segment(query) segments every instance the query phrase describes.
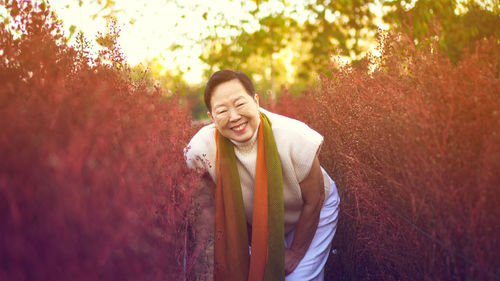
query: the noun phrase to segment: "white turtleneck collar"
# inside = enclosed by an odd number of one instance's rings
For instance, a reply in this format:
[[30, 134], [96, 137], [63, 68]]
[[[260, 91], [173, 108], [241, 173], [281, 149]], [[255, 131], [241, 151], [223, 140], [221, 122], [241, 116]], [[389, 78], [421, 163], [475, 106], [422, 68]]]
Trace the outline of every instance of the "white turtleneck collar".
[[235, 145], [235, 149], [242, 153], [247, 153], [253, 151], [257, 144], [257, 137], [259, 129], [260, 123], [260, 117], [259, 119], [259, 123], [252, 137], [248, 140], [244, 142], [241, 142], [235, 141], [231, 139], [229, 140]]

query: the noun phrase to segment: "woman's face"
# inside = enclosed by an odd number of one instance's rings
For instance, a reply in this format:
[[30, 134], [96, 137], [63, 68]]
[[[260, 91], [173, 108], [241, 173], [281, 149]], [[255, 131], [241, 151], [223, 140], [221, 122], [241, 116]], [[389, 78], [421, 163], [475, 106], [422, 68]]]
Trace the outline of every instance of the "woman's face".
[[239, 80], [235, 79], [219, 84], [213, 91], [211, 97], [211, 106], [212, 112], [208, 114], [214, 123], [219, 132], [225, 137], [238, 142], [244, 142], [250, 140], [253, 135], [258, 128], [259, 122], [259, 113], [258, 109], [259, 105], [257, 93], [253, 99], [247, 92]]

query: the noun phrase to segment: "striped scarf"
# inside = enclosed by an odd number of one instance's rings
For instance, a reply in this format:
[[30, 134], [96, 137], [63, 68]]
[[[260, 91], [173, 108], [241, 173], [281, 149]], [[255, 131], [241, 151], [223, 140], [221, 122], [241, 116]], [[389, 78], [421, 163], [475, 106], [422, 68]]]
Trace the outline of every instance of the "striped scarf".
[[279, 281], [284, 280], [284, 218], [283, 183], [281, 164], [277, 148], [271, 128], [271, 122], [265, 114], [261, 113], [257, 139], [257, 154], [253, 209], [251, 249], [251, 255], [249, 254], [247, 225], [237, 164], [232, 142], [216, 131], [215, 135], [217, 148], [216, 161], [216, 171], [217, 177], [215, 202], [216, 206], [215, 215], [215, 246], [214, 281], [225, 281], [229, 280], [240, 281]]

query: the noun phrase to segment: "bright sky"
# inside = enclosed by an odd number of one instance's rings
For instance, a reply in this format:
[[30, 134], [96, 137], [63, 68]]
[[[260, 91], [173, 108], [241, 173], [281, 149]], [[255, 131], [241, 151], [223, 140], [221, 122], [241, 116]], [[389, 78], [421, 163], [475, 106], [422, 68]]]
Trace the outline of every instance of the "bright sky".
[[[221, 20], [221, 16], [217, 16], [218, 12], [224, 16], [229, 23], [238, 24], [242, 18], [249, 21], [243, 27], [248, 30], [258, 29], [258, 22], [247, 12], [256, 8], [252, 1], [245, 1], [243, 6], [240, 1], [218, 0], [202, 0], [176, 1], [188, 8], [184, 10], [173, 0], [115, 0], [114, 9], [120, 11], [115, 15], [121, 30], [119, 42], [129, 64], [133, 65], [156, 58], [165, 69], [174, 70], [179, 67], [184, 74], [184, 79], [191, 84], [201, 83], [202, 75], [205, 66], [198, 58], [202, 51], [202, 47], [195, 41], [215, 31], [219, 35], [230, 35], [224, 30], [214, 30], [208, 27]], [[88, 1], [83, 0], [81, 7], [78, 0], [50, 0], [50, 4], [61, 19], [68, 34], [70, 26], [75, 25], [78, 31], [82, 30], [87, 40], [94, 41], [98, 32], [106, 32], [106, 20], [100, 16], [92, 18], [94, 14], [105, 15], [108, 11], [99, 12], [102, 6], [97, 4], [98, 0]], [[262, 13], [267, 13], [280, 10], [288, 11], [301, 22], [307, 20], [308, 15], [304, 11], [302, 7], [307, 0], [287, 0], [285, 8], [280, 1], [272, 0], [261, 5], [260, 9]], [[177, 44], [183, 47], [173, 51], [168, 48]], [[204, 12], [208, 12], [207, 20], [204, 19]], [[72, 43], [76, 40], [73, 36]]]
[[[231, 23], [248, 16], [247, 11], [253, 9], [252, 4], [241, 7], [238, 1], [217, 0], [203, 1], [182, 1], [190, 4], [184, 4], [189, 12], [182, 18], [183, 11], [174, 1], [162, 0], [137, 0], [133, 1], [117, 0], [114, 8], [119, 11], [116, 15], [121, 30], [119, 42], [129, 64], [133, 65], [156, 58], [167, 69], [175, 69], [179, 67], [184, 73], [184, 79], [190, 83], [200, 83], [205, 65], [197, 58], [203, 49], [194, 41], [210, 33], [207, 23], [215, 23], [215, 19], [211, 21], [209, 16], [207, 21], [202, 18], [205, 11], [220, 12], [224, 14]], [[78, 6], [78, 0], [53, 0], [49, 2], [63, 22], [66, 32], [72, 24], [77, 27], [77, 31], [82, 30], [89, 41], [95, 39], [97, 32], [106, 32], [106, 20], [101, 17], [91, 18], [102, 8], [94, 1], [83, 1], [82, 6]], [[168, 49], [175, 45], [184, 46], [174, 51]]]

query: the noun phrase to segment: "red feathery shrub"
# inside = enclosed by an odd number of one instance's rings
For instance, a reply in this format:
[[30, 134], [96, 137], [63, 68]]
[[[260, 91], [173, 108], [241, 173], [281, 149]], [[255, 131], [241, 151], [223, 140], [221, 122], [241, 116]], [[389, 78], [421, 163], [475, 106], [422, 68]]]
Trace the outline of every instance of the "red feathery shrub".
[[334, 247], [338, 254], [331, 256], [328, 272], [334, 280], [492, 280], [500, 277], [500, 223], [500, 101], [500, 45], [497, 39], [483, 40], [456, 65], [450, 63], [445, 54], [439, 52], [434, 40], [424, 48], [417, 49], [412, 41], [403, 35], [394, 34], [380, 40], [382, 53], [379, 58], [369, 57], [355, 65], [332, 67], [333, 76], [323, 78], [319, 89], [297, 99], [285, 94], [275, 109], [307, 122], [325, 137], [320, 159], [338, 185], [342, 200], [338, 231], [334, 239]]
[[9, 14], [10, 22], [1, 22], [0, 35], [0, 175], [0, 280], [178, 280], [184, 276], [194, 262], [195, 256], [187, 242], [192, 237], [187, 226], [196, 213], [191, 200], [200, 177], [186, 169], [184, 162], [183, 149], [192, 134], [190, 114], [176, 97], [164, 97], [151, 81], [133, 78], [116, 44], [116, 33], [104, 37], [112, 41], [96, 60], [88, 56], [83, 40], [78, 48], [67, 47], [56, 17], [43, 2], [23, 1], [1, 1]]

